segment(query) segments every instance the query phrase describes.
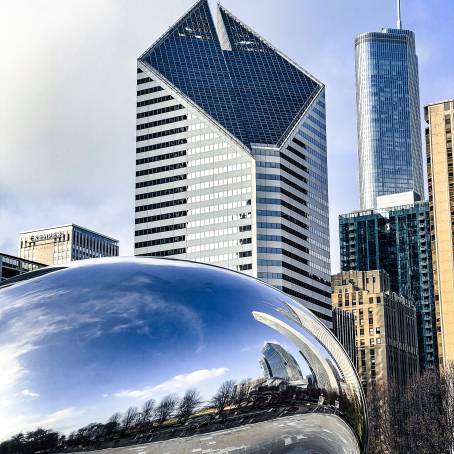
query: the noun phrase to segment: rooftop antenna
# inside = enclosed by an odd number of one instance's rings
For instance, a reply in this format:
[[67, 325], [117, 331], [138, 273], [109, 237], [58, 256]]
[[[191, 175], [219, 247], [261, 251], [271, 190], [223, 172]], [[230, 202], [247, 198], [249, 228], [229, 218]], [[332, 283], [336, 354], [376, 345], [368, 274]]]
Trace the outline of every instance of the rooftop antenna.
[[397, 0], [397, 29], [399, 29], [399, 31], [402, 27], [401, 16], [401, 0]]

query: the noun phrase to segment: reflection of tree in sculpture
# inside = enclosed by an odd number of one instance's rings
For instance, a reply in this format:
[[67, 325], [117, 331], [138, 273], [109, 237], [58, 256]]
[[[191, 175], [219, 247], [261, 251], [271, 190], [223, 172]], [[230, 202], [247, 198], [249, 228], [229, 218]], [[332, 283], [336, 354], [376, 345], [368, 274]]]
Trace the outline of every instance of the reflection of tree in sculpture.
[[[29, 447], [39, 445], [41, 449], [56, 452], [65, 450], [84, 449], [99, 449], [107, 447], [128, 445], [146, 441], [164, 440], [178, 436], [185, 436], [219, 430], [228, 422], [229, 427], [241, 425], [245, 421], [264, 421], [286, 414], [295, 414], [316, 409], [319, 390], [313, 390], [314, 395], [304, 387], [293, 384], [286, 379], [272, 378], [267, 380], [262, 377], [250, 380], [244, 380], [236, 385], [232, 379], [222, 383], [215, 394], [206, 405], [202, 405], [201, 394], [195, 389], [189, 389], [180, 400], [174, 395], [165, 396], [158, 405], [151, 399], [144, 403], [140, 411], [135, 407], [130, 407], [124, 414], [118, 413], [113, 414], [106, 423], [92, 423], [72, 433], [68, 437], [49, 430], [38, 430], [25, 435], [20, 434], [0, 444], [0, 454], [29, 454], [36, 452]], [[269, 409], [269, 411], [256, 413], [260, 409]]]
[[227, 405], [231, 402], [234, 395], [235, 386], [235, 382], [231, 380], [223, 382], [218, 391], [212, 399], [213, 405], [218, 412], [218, 413], [222, 413]]
[[186, 422], [189, 418], [194, 412], [197, 407], [202, 403], [201, 394], [195, 389], [191, 389], [186, 392], [184, 396], [180, 401], [177, 408], [176, 417], [179, 424]]
[[158, 426], [162, 426], [170, 417], [174, 412], [178, 402], [177, 396], [173, 395], [168, 395], [162, 399], [161, 403], [156, 407], [155, 413]]

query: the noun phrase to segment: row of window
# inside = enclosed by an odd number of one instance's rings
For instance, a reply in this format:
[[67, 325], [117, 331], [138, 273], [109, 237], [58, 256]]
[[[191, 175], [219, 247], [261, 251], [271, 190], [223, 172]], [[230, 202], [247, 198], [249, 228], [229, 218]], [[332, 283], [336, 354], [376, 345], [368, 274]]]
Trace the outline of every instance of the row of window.
[[157, 191], [140, 194], [136, 194], [135, 199], [137, 200], [150, 199], [148, 198], [160, 197], [168, 195], [170, 195], [187, 191], [187, 186], [183, 186], [181, 187], [171, 188]]
[[187, 216], [187, 211], [179, 211], [175, 212], [165, 213], [162, 214], [138, 218], [135, 220], [135, 224], [142, 224], [151, 222], [155, 222], [164, 220], [173, 219], [181, 217]]
[[158, 251], [149, 253], [139, 254], [138, 256], [159, 257], [164, 257], [178, 255], [185, 254], [186, 252], [186, 248], [176, 248], [178, 249], [174, 249], [162, 251]]
[[189, 200], [190, 203], [197, 203], [203, 201], [215, 200], [225, 198], [234, 197], [239, 195], [243, 195], [250, 196], [250, 188], [238, 188], [230, 190], [226, 191], [212, 192], [211, 193], [194, 196], [191, 196]]
[[308, 230], [309, 228], [307, 224], [287, 214], [280, 211], [262, 210], [257, 210], [257, 216], [272, 217], [278, 217], [286, 220], [304, 229]]
[[[203, 257], [197, 257], [191, 260], [206, 263], [211, 263], [224, 262], [252, 256], [252, 251], [245, 251], [241, 252], [237, 252], [221, 254], [211, 255]], [[252, 267], [252, 263], [250, 266]]]
[[[225, 248], [229, 248], [233, 247], [242, 246], [246, 244], [250, 244], [253, 240], [250, 238], [242, 238], [244, 239], [234, 240], [222, 241], [191, 246], [187, 248], [187, 252], [189, 253], [207, 251], [212, 251]], [[243, 256], [248, 256], [247, 254]]]
[[[257, 173], [257, 179], [273, 180], [282, 182], [304, 194], [308, 194], [307, 190], [290, 180], [283, 176], [276, 174], [267, 174]], [[302, 179], [306, 184], [307, 182], [306, 178], [301, 177], [296, 173], [292, 171], [292, 170], [280, 165], [279, 167], [280, 169], [301, 180]]]
[[302, 199], [292, 192], [278, 186], [257, 186], [257, 191], [260, 192], [280, 193], [290, 198], [304, 206], [308, 206], [306, 200]]
[[231, 235], [244, 232], [243, 227], [251, 227], [249, 226], [238, 226], [236, 227], [230, 227], [222, 229], [208, 230], [203, 230], [205, 231], [191, 233], [187, 235], [187, 240], [194, 240], [205, 239], [215, 237], [219, 237], [227, 235]]
[[[258, 253], [271, 254], [280, 254], [290, 258], [306, 265], [308, 264], [308, 260], [303, 258], [302, 257], [287, 250], [282, 248], [261, 247], [257, 247]], [[280, 264], [277, 266], [281, 266]]]
[[146, 211], [163, 208], [175, 206], [182, 205], [187, 203], [187, 198], [182, 198], [184, 199], [178, 199], [161, 202], [150, 204], [138, 206], [135, 207], [135, 212], [139, 212]]
[[[323, 306], [323, 303], [316, 299], [308, 296], [300, 292], [294, 290], [284, 286], [283, 285], [282, 290], [283, 292], [289, 295], [303, 300], [311, 303], [317, 306]], [[313, 309], [310, 309], [317, 317], [327, 321], [332, 322], [332, 316], [325, 314]]]
[[257, 204], [278, 205], [280, 205], [296, 213], [297, 214], [306, 218], [308, 217], [307, 213], [297, 208], [293, 205], [283, 200], [278, 199], [262, 198], [257, 198]]
[[[303, 160], [307, 160], [307, 157], [302, 153], [290, 145], [289, 145], [285, 148], [299, 158]], [[281, 152], [280, 155], [283, 158], [287, 156], [285, 154], [284, 156]]]
[[155, 144], [136, 148], [136, 153], [141, 153], [158, 149], [166, 148], [178, 145], [186, 144], [188, 140], [184, 139], [178, 139], [172, 141]]
[[171, 159], [184, 156], [186, 155], [186, 150], [182, 150], [174, 152], [158, 155], [152, 156], [145, 158], [137, 159], [136, 161], [136, 165], [140, 165], [158, 161], [163, 160]]
[[159, 233], [172, 231], [176, 230], [185, 229], [186, 227], [186, 223], [180, 223], [178, 224], [174, 224], [165, 226], [161, 226], [153, 228], [143, 229], [135, 231], [135, 236], [140, 236]]
[[174, 164], [173, 164], [147, 169], [136, 171], [136, 177], [155, 174], [179, 169], [186, 168], [187, 165], [186, 162], [182, 162]]
[[161, 86], [156, 86], [141, 90], [140, 89], [137, 93], [137, 96], [140, 96], [153, 93], [164, 90]]
[[154, 80], [149, 77], [144, 77], [146, 78], [138, 79], [137, 84], [140, 85], [151, 82]]
[[138, 124], [136, 127], [137, 130], [141, 130], [155, 127], [182, 121], [187, 120], [187, 115], [182, 115], [180, 116], [172, 117], [141, 124]]
[[137, 142], [148, 140], [151, 140], [157, 138], [176, 134], [183, 133], [187, 131], [187, 127], [178, 127], [180, 128], [175, 128], [173, 129], [160, 131], [143, 135], [135, 137]]
[[263, 241], [276, 241], [284, 243], [289, 245], [306, 253], [309, 253], [309, 249], [306, 247], [298, 243], [280, 235], [265, 235], [261, 234], [257, 236], [257, 239]]
[[[223, 216], [212, 217], [204, 219], [199, 219], [188, 222], [188, 228], [197, 227], [227, 223], [238, 221], [251, 218], [251, 212], [232, 214], [227, 216], [223, 215]], [[251, 226], [249, 225], [247, 226], [243, 226], [244, 228], [248, 227], [248, 230], [251, 230]]]
[[150, 247], [160, 245], [174, 243], [185, 241], [185, 237], [184, 235], [180, 235], [180, 236], [164, 238], [159, 238], [159, 239], [140, 242], [136, 242], [135, 245], [136, 248]]
[[169, 106], [156, 109], [149, 111], [137, 113], [137, 119], [146, 118], [146, 117], [158, 115], [171, 112], [178, 110], [184, 109], [184, 106], [180, 104], [177, 105]]
[[159, 97], [146, 100], [137, 102], [137, 107], [143, 107], [148, 105], [155, 104], [171, 100], [175, 99], [170, 95], [166, 95], [166, 96]]
[[189, 212], [190, 215], [203, 214], [217, 212], [225, 210], [229, 210], [237, 208], [245, 207], [251, 204], [251, 200], [246, 200], [244, 201], [228, 202], [228, 203], [199, 207], [190, 209]]
[[[312, 274], [309, 272], [300, 268], [285, 261], [282, 261], [281, 265], [282, 267], [294, 272], [305, 276], [314, 281], [316, 281], [325, 286], [329, 289], [331, 289], [331, 282], [330, 280], [326, 280], [315, 274]], [[330, 296], [331, 292], [330, 291], [326, 291], [320, 290], [324, 296]], [[316, 290], [312, 290], [316, 292], [318, 291]], [[316, 288], [315, 286], [314, 289]]]
[[189, 173], [188, 178], [192, 179], [201, 177], [217, 175], [230, 172], [247, 169], [251, 167], [251, 163], [239, 163], [235, 164], [231, 164], [227, 166], [223, 167], [218, 167], [202, 170], [197, 171]]
[[170, 177], [166, 177], [154, 180], [144, 181], [146, 182], [140, 182], [136, 183], [136, 188], [140, 188], [170, 183], [178, 181], [186, 180], [186, 175], [184, 174], [182, 175], [175, 175]]
[[202, 165], [211, 164], [223, 161], [234, 160], [232, 159], [240, 158], [240, 154], [236, 152], [228, 152], [230, 153], [216, 154], [218, 155], [212, 154], [210, 154], [210, 156], [193, 160], [188, 161], [188, 167], [192, 167]]
[[[257, 222], [257, 228], [270, 229], [280, 229], [297, 237], [305, 241], [308, 241], [308, 237], [293, 229], [289, 227], [284, 224], [279, 223], [275, 223]], [[317, 243], [314, 244], [318, 245]], [[313, 243], [312, 240], [311, 243]]]
[[193, 191], [210, 188], [223, 186], [226, 185], [230, 185], [242, 182], [246, 182], [251, 180], [251, 175], [249, 174], [247, 175], [243, 175], [239, 176], [220, 179], [213, 180], [192, 184], [189, 187], [189, 191]]

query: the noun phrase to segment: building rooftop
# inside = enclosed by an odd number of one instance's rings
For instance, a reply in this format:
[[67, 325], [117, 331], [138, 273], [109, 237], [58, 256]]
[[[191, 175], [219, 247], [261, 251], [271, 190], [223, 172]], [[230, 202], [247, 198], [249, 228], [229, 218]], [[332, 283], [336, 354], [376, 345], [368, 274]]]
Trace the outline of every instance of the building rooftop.
[[38, 229], [33, 229], [25, 231], [20, 232], [20, 235], [39, 232], [56, 229], [63, 228], [72, 227], [76, 229], [83, 230], [87, 232], [95, 235], [100, 236], [115, 242], [118, 242], [119, 240], [109, 236], [81, 226], [76, 224], [63, 224], [65, 225], [60, 225], [47, 227]]
[[16, 256], [9, 254], [0, 252], [0, 257], [4, 257], [15, 260], [19, 260], [23, 262], [25, 262], [36, 265], [40, 266], [47, 267], [48, 265], [41, 263], [33, 261]]
[[320, 82], [275, 48], [219, 4], [216, 26], [207, 0], [200, 0], [139, 58], [139, 62], [157, 77], [162, 79], [197, 108], [201, 109], [218, 125], [249, 150], [252, 143], [281, 145], [301, 117], [323, 88]]

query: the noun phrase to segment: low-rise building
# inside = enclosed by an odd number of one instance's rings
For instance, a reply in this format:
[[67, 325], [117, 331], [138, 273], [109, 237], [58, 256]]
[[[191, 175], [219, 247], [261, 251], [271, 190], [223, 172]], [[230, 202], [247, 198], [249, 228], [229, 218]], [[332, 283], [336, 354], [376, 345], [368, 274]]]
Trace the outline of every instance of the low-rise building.
[[92, 258], [118, 256], [119, 252], [118, 240], [74, 224], [59, 226], [24, 232], [20, 234], [19, 249], [19, 254], [21, 258], [46, 264], [47, 265], [57, 265], [67, 263], [74, 260], [79, 260]]
[[353, 314], [355, 322], [356, 336], [357, 369], [362, 384], [366, 391], [371, 384], [384, 385], [395, 384], [399, 386], [403, 386], [419, 373], [417, 327], [415, 307], [400, 295], [390, 291], [390, 279], [385, 270], [374, 270], [370, 271], [345, 271], [332, 276], [332, 299], [333, 307]]
[[8, 254], [0, 253], [0, 283], [6, 280], [27, 272], [33, 271], [46, 266], [46, 265], [32, 261], [27, 260], [14, 256]]

